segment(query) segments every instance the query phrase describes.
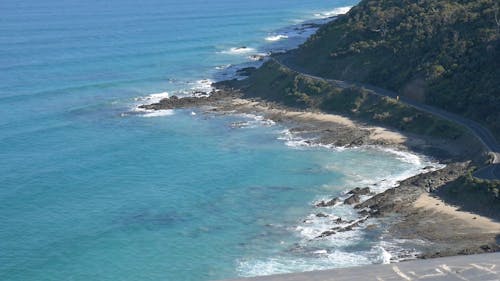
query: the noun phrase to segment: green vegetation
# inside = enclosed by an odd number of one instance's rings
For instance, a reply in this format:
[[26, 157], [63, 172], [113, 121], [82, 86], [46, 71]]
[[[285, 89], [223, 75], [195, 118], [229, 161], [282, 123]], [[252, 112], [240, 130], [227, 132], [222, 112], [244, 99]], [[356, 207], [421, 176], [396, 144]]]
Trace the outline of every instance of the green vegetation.
[[490, 181], [478, 179], [472, 176], [471, 171], [468, 174], [460, 177], [456, 180], [441, 188], [437, 192], [444, 195], [444, 198], [448, 201], [462, 207], [463, 209], [475, 212], [479, 210], [490, 212], [491, 213], [485, 215], [497, 215], [500, 210], [500, 181]]
[[273, 61], [269, 61], [251, 74], [249, 78], [241, 81], [227, 81], [222, 83], [228, 86], [240, 89], [249, 97], [261, 97], [271, 101], [276, 101], [292, 107], [319, 109], [329, 112], [334, 112], [379, 124], [395, 128], [399, 130], [409, 132], [453, 139], [464, 133], [463, 129], [450, 122], [419, 111], [411, 107], [390, 98], [384, 98], [371, 94], [366, 89], [354, 87], [343, 89], [322, 81], [309, 78], [281, 66]]
[[[363, 0], [346, 15], [324, 26], [295, 52], [287, 58], [287, 63], [294, 65], [308, 73], [331, 78], [368, 83], [397, 91], [406, 96], [462, 115], [476, 120], [488, 126], [496, 136], [500, 137], [500, 5], [497, 0]], [[329, 104], [327, 108], [342, 110], [339, 104]]]

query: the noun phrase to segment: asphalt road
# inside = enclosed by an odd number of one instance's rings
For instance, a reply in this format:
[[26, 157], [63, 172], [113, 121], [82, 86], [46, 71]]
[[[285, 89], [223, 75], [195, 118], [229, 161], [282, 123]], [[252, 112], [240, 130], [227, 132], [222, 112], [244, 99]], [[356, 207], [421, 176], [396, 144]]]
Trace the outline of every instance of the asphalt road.
[[474, 121], [450, 112], [400, 96], [398, 93], [377, 87], [369, 84], [349, 82], [338, 80], [330, 79], [308, 74], [286, 63], [286, 59], [279, 59], [275, 57], [270, 57], [275, 61], [282, 66], [311, 79], [321, 80], [333, 84], [338, 87], [345, 88], [354, 86], [358, 87], [362, 87], [367, 90], [372, 94], [380, 96], [395, 98], [399, 97], [399, 101], [420, 110], [434, 115], [450, 121], [467, 128], [474, 136], [480, 140], [491, 156], [492, 161], [489, 165], [482, 167], [474, 173], [474, 176], [478, 178], [490, 180], [500, 180], [500, 146], [491, 132], [485, 127]]
[[490, 254], [486, 254], [467, 256], [460, 256], [422, 260], [416, 260], [392, 264], [378, 265], [370, 265], [359, 267], [308, 272], [257, 277], [226, 280], [227, 281], [363, 281], [367, 280], [382, 281], [411, 281], [415, 280], [432, 281], [500, 281], [500, 253], [494, 253]]

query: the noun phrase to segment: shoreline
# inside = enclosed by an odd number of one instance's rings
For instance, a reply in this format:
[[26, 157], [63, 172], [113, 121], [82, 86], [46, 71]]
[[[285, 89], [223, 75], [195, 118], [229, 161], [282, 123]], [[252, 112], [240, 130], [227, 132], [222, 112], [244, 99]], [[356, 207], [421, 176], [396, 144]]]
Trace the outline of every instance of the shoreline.
[[[471, 196], [478, 196], [467, 190], [461, 199], [453, 198], [447, 193], [456, 181], [467, 177], [474, 166], [483, 165], [486, 159], [482, 145], [468, 132], [452, 139], [405, 132], [392, 128], [376, 125], [372, 121], [360, 120], [348, 113], [346, 116], [315, 110], [310, 107], [300, 108], [286, 106], [280, 103], [280, 99], [270, 99], [278, 102], [261, 99], [260, 94], [248, 95], [246, 85], [237, 85], [240, 90], [235, 91], [230, 80], [213, 83], [215, 88], [208, 97], [196, 98], [189, 97], [171, 100], [167, 99], [163, 103], [143, 108], [152, 109], [168, 109], [198, 107], [210, 114], [223, 114], [242, 113], [255, 114], [283, 125], [288, 128], [291, 136], [297, 136], [305, 146], [342, 147], [358, 147], [375, 146], [424, 155], [445, 164], [444, 168], [436, 170], [424, 169], [420, 173], [400, 181], [396, 187], [391, 187], [378, 194], [369, 193], [371, 197], [365, 198], [366, 194], [357, 194], [357, 188], [335, 198], [315, 203], [316, 207], [331, 207], [338, 203], [347, 204], [344, 200], [351, 199], [348, 204], [358, 209], [359, 219], [352, 221], [340, 221], [345, 224], [321, 233], [317, 238], [324, 238], [339, 232], [349, 231], [361, 226], [369, 232], [372, 224], [367, 225], [366, 220], [372, 218], [388, 221], [385, 225], [389, 237], [395, 240], [416, 240], [425, 241], [425, 245], [418, 250], [419, 254], [415, 258], [428, 258], [494, 252], [500, 251], [500, 208], [497, 203], [471, 204], [465, 198], [469, 192]], [[251, 66], [236, 71], [243, 77], [250, 77], [256, 69]], [[405, 258], [403, 253], [402, 261], [413, 258]], [[351, 194], [347, 199], [342, 197]]]
[[[429, 169], [402, 181], [398, 186], [389, 188], [381, 193], [376, 194], [364, 201], [360, 201], [358, 191], [350, 190], [351, 197], [355, 196], [350, 205], [357, 209], [360, 216], [358, 220], [347, 222], [341, 227], [322, 233], [319, 238], [323, 238], [339, 232], [348, 231], [361, 227], [369, 230], [369, 225], [364, 224], [368, 218], [383, 219], [393, 217], [388, 225], [389, 235], [392, 239], [417, 239], [425, 241], [427, 246], [420, 249], [417, 258], [427, 258], [500, 251], [496, 241], [500, 235], [500, 218], [491, 219], [477, 214], [468, 214], [445, 203], [438, 203], [431, 192], [440, 188], [467, 174], [471, 161], [443, 158], [441, 154], [423, 153], [421, 151], [434, 151], [451, 148], [447, 142], [407, 134], [382, 127], [365, 124], [344, 116], [317, 111], [292, 108], [260, 99], [245, 99], [241, 93], [229, 91], [225, 89], [216, 89], [207, 97], [170, 98], [155, 104], [142, 106], [142, 108], [155, 110], [198, 107], [208, 114], [229, 114], [240, 113], [255, 114], [287, 126], [292, 134], [306, 140], [306, 145], [314, 145], [330, 147], [353, 147], [376, 146], [425, 155], [446, 163], [446, 167], [438, 170]], [[328, 202], [322, 202], [326, 205], [318, 207], [329, 207]], [[337, 203], [338, 197], [329, 202]], [[462, 151], [454, 151], [457, 155]]]

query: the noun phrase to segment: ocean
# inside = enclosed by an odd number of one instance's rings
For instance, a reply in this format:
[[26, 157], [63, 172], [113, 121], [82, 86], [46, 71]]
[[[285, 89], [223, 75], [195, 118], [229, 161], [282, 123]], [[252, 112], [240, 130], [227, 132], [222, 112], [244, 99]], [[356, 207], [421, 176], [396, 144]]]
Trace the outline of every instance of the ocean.
[[[397, 241], [384, 240], [383, 227], [377, 232], [360, 229], [323, 239], [313, 239], [331, 226], [331, 217], [356, 218], [356, 213], [351, 207], [343, 205], [320, 210], [331, 215], [330, 219], [317, 217], [313, 202], [339, 195], [356, 186], [368, 186], [380, 191], [434, 163], [425, 157], [378, 147], [343, 148], [309, 146], [295, 137], [283, 125], [249, 114], [208, 114], [196, 109], [152, 112], [138, 110], [136, 105], [157, 100], [172, 94], [181, 95], [197, 90], [210, 90], [210, 82], [234, 77], [238, 67], [258, 65], [250, 56], [293, 48], [315, 31], [303, 22], [326, 22], [325, 18], [345, 11], [358, 2], [349, 0], [273, 1], [186, 0], [102, 1], [56, 1], [2, 0], [0, 7], [0, 279], [22, 281], [37, 280], [210, 280], [388, 262], [399, 247]], [[380, 225], [384, 222], [370, 220], [364, 224]]]

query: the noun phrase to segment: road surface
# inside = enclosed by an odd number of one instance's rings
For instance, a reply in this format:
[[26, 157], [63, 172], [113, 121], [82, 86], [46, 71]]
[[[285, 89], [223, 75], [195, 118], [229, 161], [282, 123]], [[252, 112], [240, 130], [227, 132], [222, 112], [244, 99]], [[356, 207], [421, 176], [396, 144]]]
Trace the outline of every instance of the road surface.
[[306, 77], [317, 80], [321, 80], [341, 88], [356, 87], [361, 87], [367, 90], [372, 94], [380, 96], [395, 98], [399, 97], [399, 101], [420, 110], [442, 118], [467, 128], [475, 137], [479, 139], [488, 152], [492, 159], [490, 164], [483, 167], [474, 173], [474, 176], [478, 178], [490, 180], [500, 180], [500, 146], [494, 136], [488, 129], [476, 122], [453, 113], [448, 112], [444, 110], [403, 97], [400, 97], [398, 93], [367, 84], [330, 79], [308, 74], [291, 65], [282, 57], [272, 57], [270, 58], [283, 67], [287, 68]]
[[366, 280], [383, 281], [411, 281], [415, 280], [432, 281], [500, 281], [500, 253], [485, 254], [468, 256], [460, 256], [422, 260], [417, 260], [392, 264], [378, 265], [370, 265], [359, 267], [308, 272], [257, 277], [226, 280], [227, 281], [362, 281]]

